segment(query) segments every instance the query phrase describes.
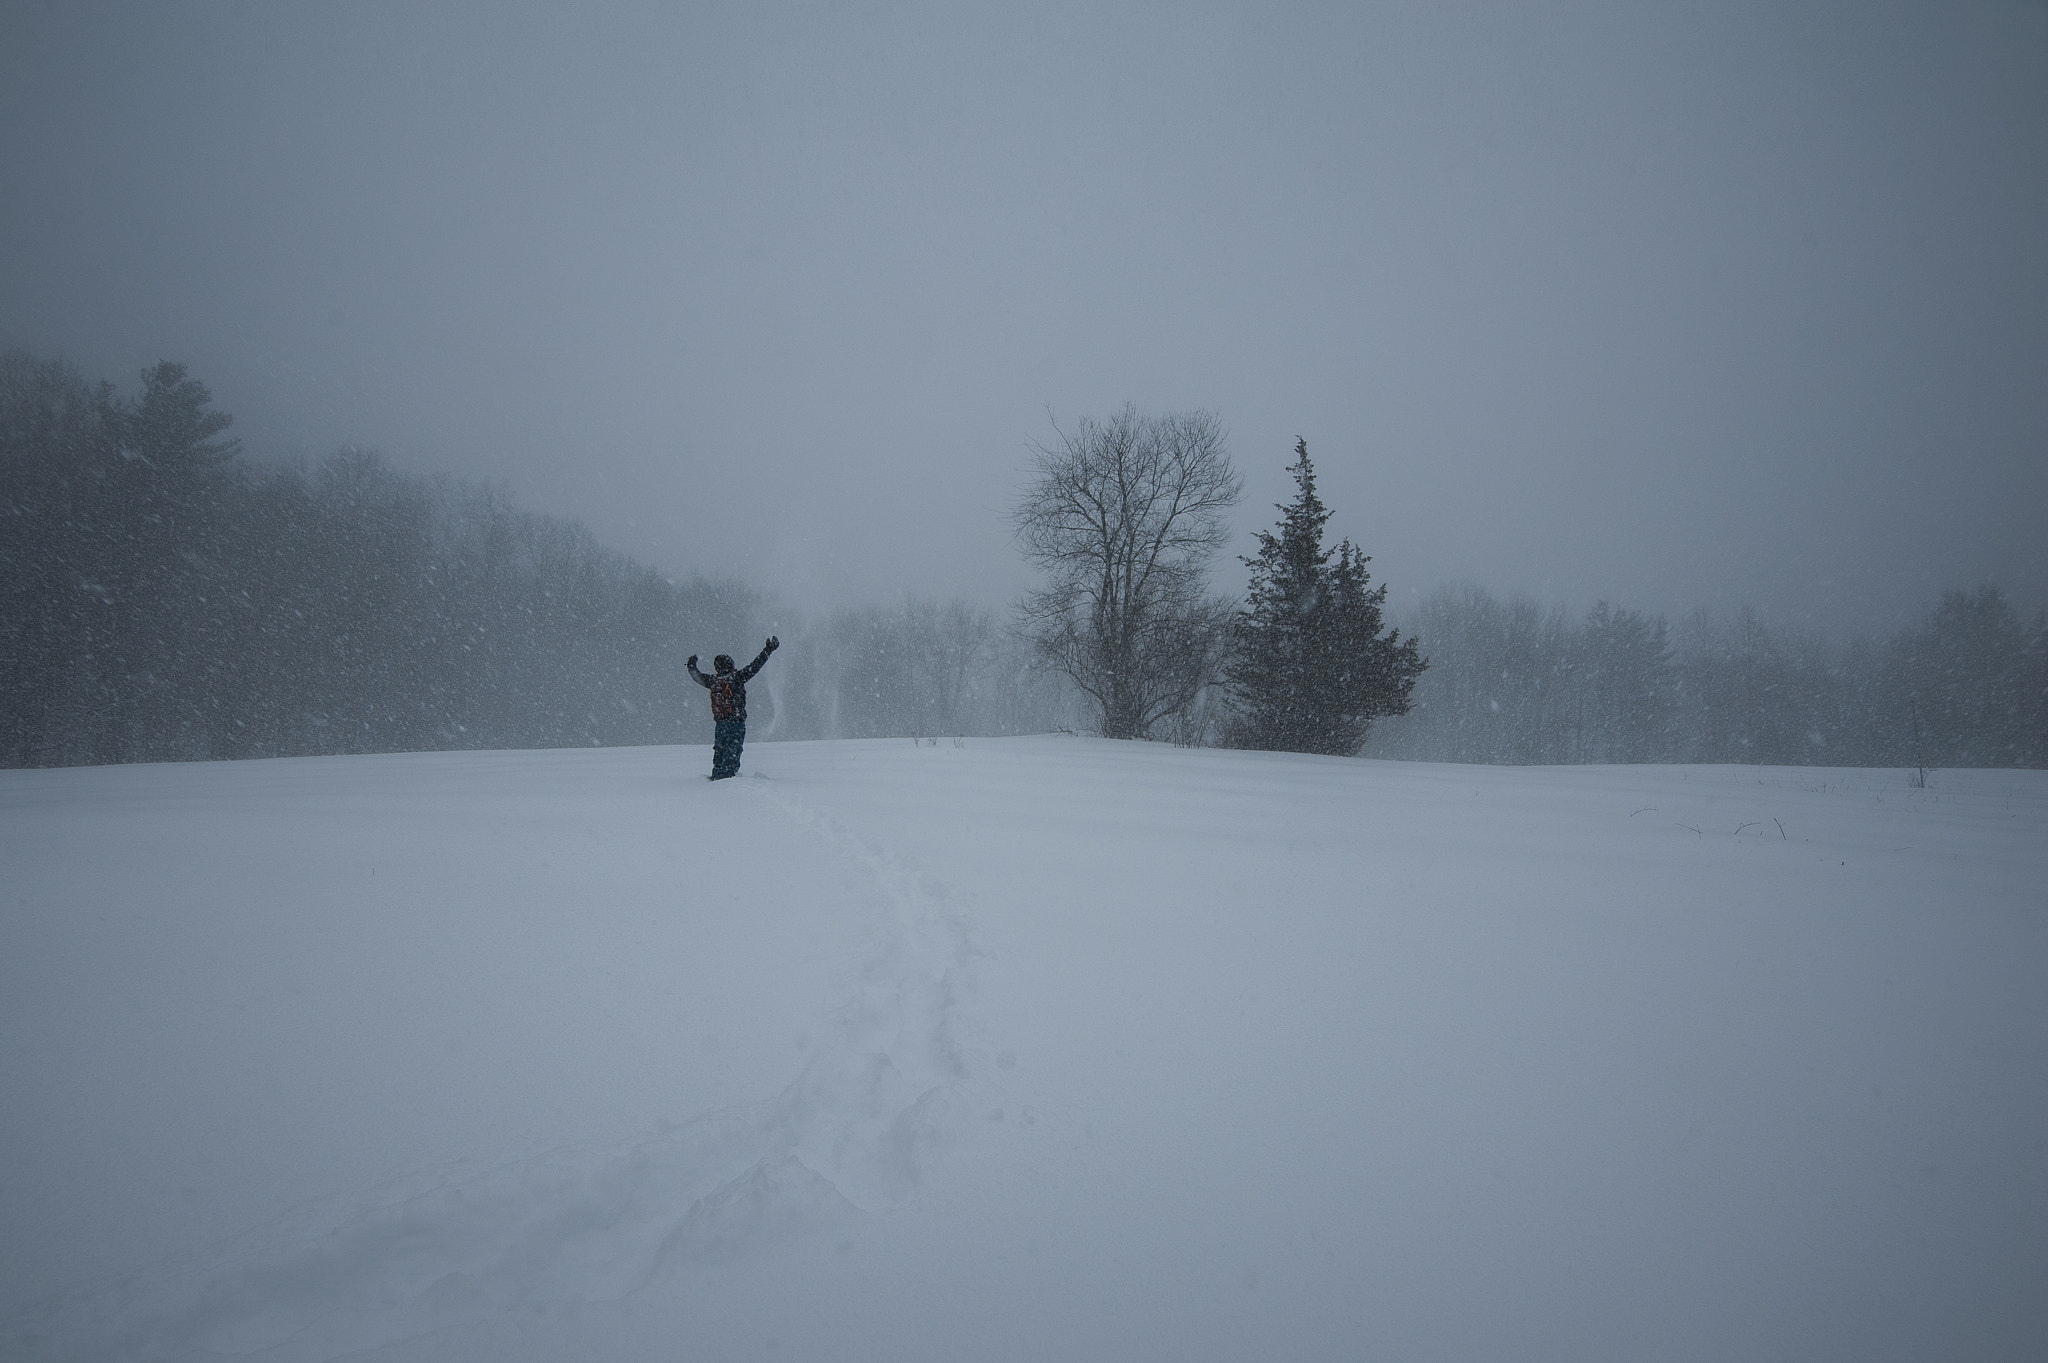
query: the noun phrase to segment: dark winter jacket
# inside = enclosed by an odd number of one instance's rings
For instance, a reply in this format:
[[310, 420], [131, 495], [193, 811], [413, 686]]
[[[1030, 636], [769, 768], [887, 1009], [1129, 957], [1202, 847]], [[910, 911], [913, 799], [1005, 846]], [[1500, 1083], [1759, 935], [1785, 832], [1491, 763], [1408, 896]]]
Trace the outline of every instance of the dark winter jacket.
[[762, 650], [751, 663], [731, 673], [708, 676], [701, 672], [692, 660], [686, 664], [691, 678], [709, 690], [714, 720], [743, 720], [747, 718], [745, 684], [757, 674], [774, 650], [772, 642]]

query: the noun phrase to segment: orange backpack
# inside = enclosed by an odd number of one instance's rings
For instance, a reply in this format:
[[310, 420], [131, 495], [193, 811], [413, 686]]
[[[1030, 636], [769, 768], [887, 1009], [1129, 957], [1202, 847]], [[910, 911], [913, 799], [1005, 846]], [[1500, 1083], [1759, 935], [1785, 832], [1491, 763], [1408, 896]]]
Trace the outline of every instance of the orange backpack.
[[736, 705], [736, 685], [733, 677], [715, 677], [709, 688], [711, 709], [715, 720], [729, 720], [735, 717]]

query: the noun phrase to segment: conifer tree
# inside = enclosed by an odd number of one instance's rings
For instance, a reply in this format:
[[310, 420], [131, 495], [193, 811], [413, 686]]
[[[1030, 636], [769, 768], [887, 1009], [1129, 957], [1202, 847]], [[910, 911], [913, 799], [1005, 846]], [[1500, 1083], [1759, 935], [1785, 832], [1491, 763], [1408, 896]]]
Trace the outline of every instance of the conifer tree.
[[1415, 640], [1401, 641], [1398, 630], [1381, 637], [1386, 586], [1371, 588], [1366, 556], [1347, 539], [1331, 550], [1321, 544], [1329, 512], [1316, 494], [1314, 471], [1303, 439], [1296, 442], [1297, 461], [1288, 469], [1299, 489], [1293, 503], [1282, 506], [1278, 533], [1259, 531], [1259, 554], [1243, 560], [1252, 572], [1247, 599], [1236, 620], [1233, 655], [1225, 671], [1225, 685], [1237, 711], [1228, 736], [1235, 747], [1350, 756], [1358, 752], [1377, 717], [1406, 713], [1414, 683], [1426, 666]]

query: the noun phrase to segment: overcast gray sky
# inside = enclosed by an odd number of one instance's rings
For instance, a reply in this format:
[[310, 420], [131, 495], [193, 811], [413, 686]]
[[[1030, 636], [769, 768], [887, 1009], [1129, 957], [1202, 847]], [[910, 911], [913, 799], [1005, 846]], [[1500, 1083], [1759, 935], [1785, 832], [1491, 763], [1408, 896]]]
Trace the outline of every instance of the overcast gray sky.
[[1999, 580], [2032, 611], [2048, 598], [2048, 7], [2033, 0], [1807, 4], [898, 5], [64, 4], [0, 7], [0, 338], [122, 382], [159, 357], [188, 362], [257, 454], [316, 455], [350, 441], [383, 449], [405, 468], [505, 479], [528, 507], [584, 519], [604, 540], [674, 573], [731, 571], [814, 604], [891, 598], [905, 588], [1003, 601], [1025, 581], [1002, 519], [1048, 422], [1119, 407], [1215, 409], [1250, 485], [1240, 529], [1271, 523], [1296, 435], [1308, 438], [1337, 533], [1362, 541], [1398, 605], [1453, 577], [1582, 607], [1600, 596], [1664, 611], [1753, 603], [1786, 619], [1883, 629], [1951, 587]]

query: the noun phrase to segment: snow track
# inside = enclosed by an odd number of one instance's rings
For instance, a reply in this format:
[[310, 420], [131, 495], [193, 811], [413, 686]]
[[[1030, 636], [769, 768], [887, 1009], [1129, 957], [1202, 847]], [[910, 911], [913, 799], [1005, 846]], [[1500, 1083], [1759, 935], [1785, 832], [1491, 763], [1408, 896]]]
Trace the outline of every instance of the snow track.
[[2047, 1358], [2045, 1217], [2048, 773], [1718, 768], [1503, 769], [1367, 762], [1050, 737], [940, 745], [877, 741], [762, 746], [763, 777], [705, 783], [702, 750], [458, 753], [0, 774], [0, 1359], [545, 1363], [568, 1359], [987, 1360], [1510, 1358], [1536, 1363]]
[[333, 1358], [515, 1312], [542, 1312], [624, 1298], [694, 1264], [734, 1260], [765, 1244], [829, 1230], [911, 1197], [948, 1133], [964, 1130], [971, 1072], [961, 1040], [956, 993], [974, 955], [964, 921], [948, 908], [946, 890], [888, 851], [862, 842], [833, 819], [762, 783], [748, 781], [745, 792], [862, 868], [880, 910], [854, 995], [833, 1016], [832, 1033], [784, 1090], [771, 1099], [708, 1114], [657, 1138], [625, 1146], [560, 1149], [533, 1159], [480, 1169], [457, 1166], [421, 1173], [373, 1191], [308, 1204], [262, 1227], [119, 1282], [67, 1294], [4, 1327], [9, 1356], [95, 1360], [254, 1356], [280, 1363]]
[[784, 1096], [786, 1129], [793, 1152], [856, 1206], [876, 1210], [902, 1201], [919, 1183], [921, 1167], [959, 1117], [971, 1074], [957, 1006], [962, 980], [975, 955], [965, 921], [948, 907], [948, 891], [906, 860], [860, 840], [829, 816], [793, 801], [774, 787], [754, 785], [781, 813], [860, 864], [882, 892], [886, 911], [876, 948], [862, 970], [858, 996], [838, 1013], [836, 1042], [819, 1055]]

